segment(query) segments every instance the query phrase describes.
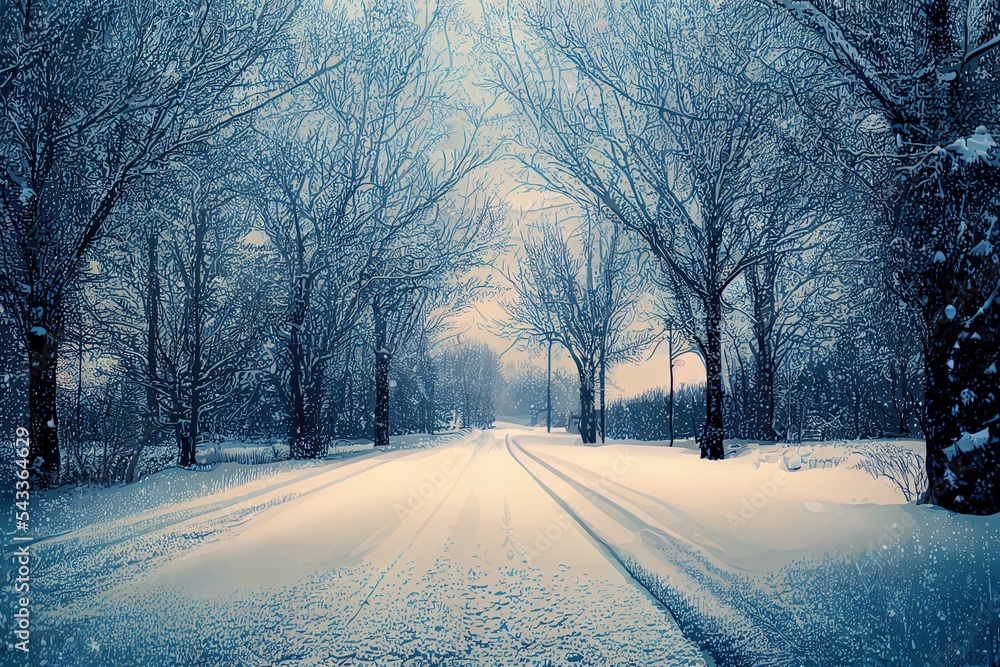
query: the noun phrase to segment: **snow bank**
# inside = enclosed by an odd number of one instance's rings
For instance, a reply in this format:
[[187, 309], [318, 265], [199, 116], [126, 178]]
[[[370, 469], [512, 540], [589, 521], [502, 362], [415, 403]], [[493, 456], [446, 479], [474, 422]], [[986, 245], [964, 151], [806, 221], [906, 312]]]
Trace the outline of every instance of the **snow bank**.
[[554, 442], [527, 431], [513, 439], [524, 446], [525, 460], [557, 494], [575, 499], [578, 518], [621, 557], [629, 571], [675, 614], [688, 636], [707, 644], [724, 664], [755, 666], [765, 664], [824, 665], [985, 665], [985, 637], [990, 626], [1000, 621], [1000, 587], [990, 585], [1000, 574], [994, 547], [1000, 537], [1000, 517], [965, 517], [908, 502], [898, 485], [857, 465], [875, 450], [894, 447], [905, 454], [921, 455], [919, 443], [810, 443], [806, 448], [747, 444], [742, 453], [717, 462], [702, 461], [694, 451], [617, 444], [585, 448], [568, 441]]

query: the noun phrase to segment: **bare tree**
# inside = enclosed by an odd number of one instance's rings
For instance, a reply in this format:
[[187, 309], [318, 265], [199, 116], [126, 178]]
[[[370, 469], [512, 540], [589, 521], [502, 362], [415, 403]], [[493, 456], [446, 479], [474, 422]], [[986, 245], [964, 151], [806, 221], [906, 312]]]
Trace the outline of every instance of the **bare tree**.
[[[1000, 310], [995, 306], [1000, 284], [996, 226], [1000, 169], [993, 132], [997, 130], [1000, 89], [1000, 12], [995, 1], [976, 3], [952, 0], [913, 4], [886, 0], [873, 3], [833, 3], [822, 0], [775, 0], [805, 31], [790, 27], [804, 50], [819, 50], [847, 76], [859, 105], [869, 110], [873, 150], [861, 151], [859, 157], [867, 172], [860, 178], [880, 200], [892, 237], [889, 266], [897, 278], [896, 287], [903, 299], [920, 314], [925, 384], [924, 419], [929, 485], [925, 500], [959, 512], [988, 514], [1000, 511], [999, 492], [1000, 423], [996, 419], [1000, 377], [995, 372], [1000, 346]], [[975, 450], [950, 457], [951, 447], [965, 433], [975, 433], [989, 430], [988, 443]], [[840, 148], [848, 154], [857, 149], [849, 144]]]
[[202, 184], [196, 181], [192, 186], [190, 200], [178, 211], [184, 218], [183, 224], [174, 224], [167, 235], [164, 261], [160, 268], [174, 287], [164, 290], [165, 307], [168, 316], [164, 318], [157, 345], [160, 358], [156, 376], [151, 383], [160, 398], [165, 425], [173, 429], [177, 438], [180, 466], [194, 465], [203, 424], [222, 408], [232, 409], [232, 385], [239, 380], [238, 371], [246, 368], [247, 358], [259, 343], [259, 329], [246, 323], [254, 321], [259, 295], [249, 286], [232, 279], [232, 265], [242, 231], [234, 222], [238, 211], [235, 195], [218, 190], [218, 184]]
[[[666, 282], [693, 318], [683, 321], [707, 366], [706, 421], [700, 442], [704, 458], [723, 458], [723, 411], [722, 351], [723, 293], [745, 270], [761, 261], [763, 250], [787, 249], [816, 230], [817, 220], [808, 217], [793, 225], [772, 225], [760, 208], [783, 175], [787, 147], [809, 141], [804, 119], [796, 115], [794, 102], [782, 89], [788, 62], [777, 64], [767, 55], [780, 46], [771, 39], [776, 20], [751, 2], [717, 9], [706, 4], [608, 3], [596, 6], [553, 0], [519, 20], [510, 12], [487, 16], [492, 60], [489, 85], [505, 93], [529, 125], [522, 157], [528, 181], [594, 205], [642, 239], [668, 276]], [[522, 40], [508, 27], [517, 24], [530, 36]]]
[[459, 71], [442, 66], [443, 54], [435, 41], [444, 29], [443, 9], [415, 8], [404, 2], [390, 2], [349, 16], [341, 9], [309, 26], [307, 46], [334, 41], [344, 46], [337, 72], [313, 78], [299, 92], [292, 108], [262, 121], [256, 129], [267, 149], [258, 168], [262, 176], [255, 196], [265, 233], [280, 255], [287, 285], [287, 320], [277, 335], [284, 353], [271, 376], [288, 414], [289, 436], [293, 457], [313, 457], [326, 452], [329, 365], [336, 359], [350, 362], [344, 347], [358, 342], [356, 327], [371, 324], [375, 340], [376, 441], [383, 445], [388, 433], [388, 367], [392, 349], [405, 342], [449, 271], [463, 271], [495, 242], [497, 208], [491, 203], [457, 196], [458, 188], [496, 152], [480, 135], [482, 109], [454, 94], [459, 88]]
[[307, 121], [274, 119], [269, 124], [270, 134], [260, 133], [261, 163], [257, 167], [260, 177], [250, 196], [269, 246], [276, 252], [281, 270], [285, 314], [275, 334], [283, 352], [280, 363], [274, 364], [268, 374], [286, 410], [289, 443], [293, 459], [325, 454], [325, 380], [328, 366], [349, 339], [352, 330], [361, 320], [364, 266], [369, 259], [371, 220], [356, 210], [355, 201], [364, 182], [358, 159], [362, 137], [319, 123], [312, 127]]
[[375, 446], [389, 444], [389, 367], [393, 356], [419, 330], [425, 335], [442, 329], [445, 315], [458, 313], [468, 308], [476, 292], [486, 286], [484, 280], [469, 273], [488, 257], [496, 255], [502, 241], [501, 226], [507, 208], [490, 200], [480, 201], [473, 197], [464, 201], [464, 206], [456, 210], [454, 199], [442, 203], [430, 218], [420, 218], [420, 224], [412, 223], [392, 234], [391, 243], [383, 246], [373, 265], [381, 268], [373, 275], [367, 295], [371, 308], [375, 362]]
[[579, 380], [580, 434], [585, 443], [596, 442], [598, 430], [595, 394], [607, 368], [636, 356], [649, 342], [648, 332], [633, 328], [640, 270], [635, 253], [630, 253], [624, 232], [615, 226], [594, 224], [589, 227], [581, 225], [575, 236], [568, 236], [559, 225], [547, 223], [534, 235], [523, 235], [523, 258], [506, 275], [514, 290], [515, 298], [502, 302], [510, 320], [499, 324], [499, 331], [516, 342], [537, 344], [553, 340], [566, 350], [576, 368]]
[[267, 70], [267, 60], [280, 48], [298, 6], [295, 1], [255, 5], [238, 2], [195, 3], [186, 8], [175, 3], [128, 0], [3, 2], [0, 20], [0, 131], [6, 137], [0, 146], [0, 220], [4, 268], [0, 278], [6, 303], [19, 319], [30, 362], [29, 399], [32, 458], [42, 485], [56, 483], [59, 467], [56, 402], [56, 371], [65, 295], [87, 253], [106, 232], [108, 221], [130, 188], [241, 121], [280, 92], [271, 81], [256, 75]]
[[[682, 317], [677, 308], [678, 302], [673, 298], [672, 293], [660, 287], [653, 291], [652, 307], [649, 313], [639, 316], [648, 319], [654, 327], [659, 326], [661, 331], [653, 337], [656, 342], [653, 352], [661, 345], [666, 345], [668, 386], [666, 394], [669, 446], [673, 447], [675, 436], [676, 395], [675, 376], [675, 369], [685, 363], [681, 358], [694, 350], [693, 346], [684, 333], [684, 327], [680, 324]], [[649, 272], [654, 288], [658, 286], [656, 281], [664, 276], [654, 267]]]

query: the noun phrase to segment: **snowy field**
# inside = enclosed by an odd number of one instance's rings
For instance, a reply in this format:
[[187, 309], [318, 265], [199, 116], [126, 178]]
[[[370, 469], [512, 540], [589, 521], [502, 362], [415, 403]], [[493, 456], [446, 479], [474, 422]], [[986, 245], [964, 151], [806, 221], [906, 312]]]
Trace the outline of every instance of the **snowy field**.
[[907, 502], [904, 489], [863, 469], [868, 443], [813, 444], [795, 447], [732, 443], [725, 462], [703, 462], [690, 444], [623, 443], [583, 447], [576, 436], [505, 424], [503, 429], [404, 438], [385, 452], [356, 446], [318, 462], [222, 463], [197, 471], [167, 470], [125, 489], [65, 491], [47, 498], [47, 538], [36, 544], [37, 659], [48, 666], [493, 665], [768, 665], [986, 665], [1000, 601], [1000, 569], [995, 553], [1000, 519], [962, 516]]

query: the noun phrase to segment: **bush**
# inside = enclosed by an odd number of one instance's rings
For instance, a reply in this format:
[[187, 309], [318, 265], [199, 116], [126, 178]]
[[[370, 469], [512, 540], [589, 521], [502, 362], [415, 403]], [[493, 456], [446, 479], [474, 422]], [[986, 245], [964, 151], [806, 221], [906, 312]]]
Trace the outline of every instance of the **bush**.
[[[643, 440], [669, 440], [669, 393], [661, 388], [656, 388], [634, 397], [613, 401], [608, 406], [607, 423], [608, 435], [613, 438]], [[674, 433], [675, 439], [693, 438], [704, 422], [704, 387], [700, 385], [691, 386], [685, 385], [675, 391]]]
[[876, 479], [884, 479], [900, 491], [908, 502], [916, 501], [926, 490], [927, 486], [924, 457], [913, 451], [895, 443], [880, 442], [871, 444], [857, 451], [863, 456], [856, 467], [866, 472]]

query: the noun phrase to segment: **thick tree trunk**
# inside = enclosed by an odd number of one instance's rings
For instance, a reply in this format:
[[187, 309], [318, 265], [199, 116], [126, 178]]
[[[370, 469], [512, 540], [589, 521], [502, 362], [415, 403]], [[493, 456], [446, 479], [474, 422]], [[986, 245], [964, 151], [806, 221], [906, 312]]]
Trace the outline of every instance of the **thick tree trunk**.
[[911, 183], [902, 193], [909, 211], [914, 211], [916, 240], [931, 248], [942, 242], [939, 230], [949, 230], [943, 261], [912, 261], [905, 266], [907, 283], [917, 296], [912, 301], [923, 317], [924, 343], [924, 417], [928, 492], [923, 500], [956, 512], [982, 515], [1000, 512], [1000, 423], [996, 418], [1000, 383], [997, 372], [997, 351], [1000, 347], [1000, 310], [994, 297], [999, 274], [995, 260], [997, 252], [982, 254], [964, 244], [951, 242], [951, 230], [971, 228], [969, 233], [954, 232], [959, 239], [978, 238], [993, 226], [967, 207], [967, 202], [984, 200], [1000, 188], [1000, 169], [981, 163], [946, 171], [932, 187], [920, 182]]
[[929, 483], [927, 500], [934, 503], [940, 503], [948, 494], [949, 485], [944, 482], [948, 462], [943, 450], [958, 439], [960, 432], [957, 424], [951, 417], [951, 410], [956, 398], [951, 395], [950, 383], [946, 381], [948, 368], [944, 367], [948, 356], [947, 350], [943, 350], [932, 342], [925, 353], [925, 401], [926, 431], [925, 435], [926, 447], [926, 469]]
[[302, 234], [300, 216], [293, 215], [295, 245], [289, 309], [286, 322], [290, 330], [287, 344], [290, 360], [290, 411], [288, 427], [288, 438], [291, 457], [296, 459], [313, 458], [327, 454], [322, 445], [326, 441], [320, 432], [319, 416], [323, 393], [321, 372], [307, 361], [307, 351], [303, 336], [313, 284], [311, 274], [307, 271], [305, 242]]
[[[924, 500], [961, 513], [986, 514], [999, 512], [1000, 426], [996, 419], [1000, 383], [996, 371], [996, 352], [1000, 347], [1000, 313], [995, 300], [998, 276], [995, 247], [983, 252], [975, 250], [992, 235], [995, 222], [991, 205], [1000, 186], [1000, 173], [992, 157], [954, 154], [927, 148], [933, 146], [949, 146], [958, 139], [979, 133], [979, 124], [989, 119], [993, 80], [976, 72], [976, 63], [969, 58], [968, 30], [956, 30], [957, 16], [952, 2], [926, 2], [916, 38], [924, 40], [927, 52], [919, 71], [905, 70], [891, 72], [883, 79], [899, 87], [889, 92], [857, 74], [866, 68], [855, 68], [849, 73], [873, 93], [871, 100], [879, 105], [893, 129], [899, 152], [892, 195], [893, 271], [901, 280], [902, 291], [910, 306], [923, 315], [925, 394], [923, 422], [927, 453], [928, 492]], [[800, 3], [776, 0], [819, 34], [828, 35], [828, 28], [807, 18]], [[840, 63], [858, 60], [842, 41], [826, 39]], [[987, 431], [978, 445], [969, 438], [958, 448], [960, 437]]]
[[722, 314], [721, 295], [714, 295], [706, 304], [706, 333], [703, 351], [706, 370], [706, 419], [699, 442], [702, 458], [713, 460], [720, 460], [724, 458], [724, 445], [723, 403], [724, 395], [722, 377]]
[[61, 465], [58, 438], [58, 421], [56, 408], [58, 345], [57, 333], [50, 323], [38, 322], [29, 328], [27, 339], [30, 358], [29, 393], [29, 464], [36, 477], [36, 484], [41, 488], [52, 488], [58, 484]]
[[311, 365], [307, 382], [303, 388], [303, 410], [301, 418], [301, 427], [298, 437], [299, 444], [303, 454], [302, 458], [319, 458], [325, 456], [328, 452], [328, 432], [321, 427], [324, 389], [323, 377], [325, 364]]
[[[987, 426], [980, 423], [963, 427], [956, 415], [956, 406], [961, 404], [960, 392], [966, 384], [949, 364], [954, 356], [952, 347], [934, 340], [925, 353], [925, 392], [924, 413], [928, 491], [923, 501], [966, 514], [988, 515], [1000, 512], [1000, 469], [997, 452], [1000, 448], [1000, 425], [995, 420]], [[963, 431], [970, 433], [979, 430], [980, 425], [989, 430], [986, 444], [966, 452], [953, 446], [963, 435]]]
[[903, 357], [900, 364], [900, 404], [901, 408], [900, 421], [900, 433], [902, 437], [910, 437], [911, 433], [910, 427], [913, 404], [909, 380], [909, 361]]
[[193, 461], [189, 461], [188, 454], [189, 447], [188, 424], [182, 422], [175, 425], [175, 432], [179, 456], [179, 465], [183, 467], [191, 465]]
[[597, 421], [594, 406], [594, 394], [593, 379], [588, 377], [586, 378], [581, 378], [580, 391], [580, 434], [583, 442], [589, 444], [596, 443]]
[[292, 278], [292, 290], [290, 307], [286, 322], [289, 329], [287, 348], [290, 362], [288, 436], [291, 457], [297, 459], [314, 458], [326, 455], [326, 438], [321, 425], [324, 386], [323, 377], [325, 365], [317, 360], [308, 358], [309, 352], [303, 336], [313, 283], [305, 268], [303, 256], [299, 253], [297, 274]]

